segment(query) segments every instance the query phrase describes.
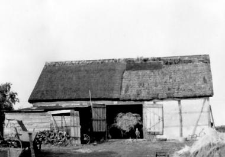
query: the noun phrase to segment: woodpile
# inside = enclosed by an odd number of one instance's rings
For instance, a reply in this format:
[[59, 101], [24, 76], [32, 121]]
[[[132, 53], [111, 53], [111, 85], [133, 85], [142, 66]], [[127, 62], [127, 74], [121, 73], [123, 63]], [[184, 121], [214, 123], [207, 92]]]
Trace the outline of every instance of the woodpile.
[[71, 144], [71, 139], [68, 133], [64, 131], [47, 130], [43, 131], [38, 132], [35, 139], [37, 143], [40, 143], [46, 145], [62, 146], [66, 146]]

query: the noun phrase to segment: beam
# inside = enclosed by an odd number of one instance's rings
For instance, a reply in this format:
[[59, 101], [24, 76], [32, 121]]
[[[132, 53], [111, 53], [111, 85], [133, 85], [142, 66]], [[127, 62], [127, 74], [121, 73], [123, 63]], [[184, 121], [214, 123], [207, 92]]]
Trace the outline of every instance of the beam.
[[211, 121], [213, 125], [211, 127], [215, 128], [215, 123], [212, 111], [212, 108], [210, 103], [210, 99], [208, 100], [209, 106], [209, 112], [211, 113], [209, 113], [212, 121]]
[[211, 104], [210, 106], [210, 111], [213, 124], [213, 128], [215, 128], [215, 123], [212, 111]]
[[196, 129], [198, 125], [198, 123], [201, 117], [201, 115], [203, 111], [206, 101], [208, 98], [205, 98], [203, 102], [201, 110], [198, 118], [196, 122], [195, 126], [193, 130], [192, 135], [195, 135]]

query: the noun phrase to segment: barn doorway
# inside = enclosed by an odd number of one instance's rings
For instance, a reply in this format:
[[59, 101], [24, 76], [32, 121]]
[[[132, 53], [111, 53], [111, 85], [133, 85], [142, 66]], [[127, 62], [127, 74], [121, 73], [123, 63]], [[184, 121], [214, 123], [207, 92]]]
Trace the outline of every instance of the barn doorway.
[[[138, 138], [143, 138], [143, 125], [142, 127], [143, 121], [143, 113], [142, 104], [131, 104], [133, 105], [126, 104], [124, 105], [118, 104], [114, 105], [108, 105], [106, 106], [107, 120], [107, 134], [109, 139], [123, 139], [136, 138], [135, 130], [138, 129], [140, 133], [140, 137]], [[115, 120], [117, 116], [119, 113], [123, 113], [124, 114], [129, 113], [136, 114], [140, 115], [141, 119], [141, 124], [138, 124], [132, 129], [128, 132], [121, 132], [121, 128], [120, 130], [115, 124], [116, 120]]]

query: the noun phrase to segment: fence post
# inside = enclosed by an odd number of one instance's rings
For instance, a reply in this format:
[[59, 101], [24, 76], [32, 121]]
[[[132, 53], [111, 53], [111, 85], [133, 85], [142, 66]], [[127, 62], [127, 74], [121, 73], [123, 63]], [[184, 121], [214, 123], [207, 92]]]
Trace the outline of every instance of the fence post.
[[29, 137], [30, 147], [31, 153], [31, 157], [35, 157], [34, 149], [33, 146], [32, 133], [30, 132], [28, 133]]

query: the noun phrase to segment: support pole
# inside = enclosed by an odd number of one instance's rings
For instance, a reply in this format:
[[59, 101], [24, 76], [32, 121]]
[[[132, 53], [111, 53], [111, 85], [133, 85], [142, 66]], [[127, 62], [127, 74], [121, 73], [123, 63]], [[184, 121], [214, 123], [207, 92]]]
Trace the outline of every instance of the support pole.
[[142, 107], [143, 105], [142, 109], [143, 107], [142, 113], [143, 111], [143, 138], [145, 139], [149, 139], [149, 135], [147, 129], [147, 120], [148, 108], [148, 104], [147, 103], [143, 103]]
[[180, 137], [183, 137], [183, 124], [182, 111], [181, 100], [178, 100], [179, 113], [180, 127]]
[[208, 106], [207, 107], [207, 111], [208, 123], [208, 127], [212, 128], [210, 127], [212, 127], [211, 122], [210, 109], [209, 97], [208, 99], [207, 97], [207, 102]]

